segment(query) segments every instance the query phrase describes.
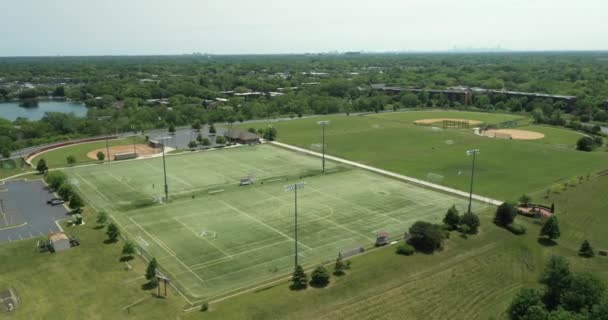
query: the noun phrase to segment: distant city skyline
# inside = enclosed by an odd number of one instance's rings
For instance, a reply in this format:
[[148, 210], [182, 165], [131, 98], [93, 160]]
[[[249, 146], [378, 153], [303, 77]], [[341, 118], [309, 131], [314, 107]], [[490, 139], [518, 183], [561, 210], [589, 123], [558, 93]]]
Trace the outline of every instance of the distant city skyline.
[[196, 52], [214, 54], [277, 54], [357, 51], [372, 52], [451, 52], [506, 51], [593, 51], [608, 50], [608, 20], [603, 16], [608, 10], [608, 2], [601, 0], [558, 1], [548, 0], [407, 0], [350, 1], [314, 0], [303, 1], [261, 0], [254, 1], [236, 0], [211, 1], [205, 0], [175, 0], [170, 2], [155, 0], [103, 1], [81, 0], [21, 0], [4, 3], [0, 19], [0, 56], [155, 55], [187, 54]]

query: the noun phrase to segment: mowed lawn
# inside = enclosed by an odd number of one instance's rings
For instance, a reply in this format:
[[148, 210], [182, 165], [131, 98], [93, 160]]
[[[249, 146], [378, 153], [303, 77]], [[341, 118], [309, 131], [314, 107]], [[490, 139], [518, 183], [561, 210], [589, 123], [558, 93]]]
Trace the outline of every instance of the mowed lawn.
[[[482, 226], [479, 234], [465, 239], [454, 233], [445, 243], [446, 250], [431, 255], [419, 254], [409, 257], [396, 255], [393, 246], [354, 258], [352, 268], [345, 277], [332, 277], [330, 287], [323, 289], [310, 288], [303, 292], [293, 292], [284, 284], [240, 296], [213, 304], [206, 319], [398, 319], [508, 319], [506, 311], [514, 295], [522, 287], [538, 287], [538, 279], [548, 258], [554, 254], [566, 257], [574, 271], [586, 271], [594, 273], [608, 283], [608, 258], [597, 256], [592, 259], [578, 257], [577, 252], [583, 239], [588, 239], [596, 250], [608, 248], [608, 235], [605, 231], [608, 219], [605, 213], [608, 208], [608, 199], [604, 195], [608, 188], [608, 176], [597, 177], [547, 198], [541, 193], [533, 195], [534, 202], [555, 203], [562, 234], [555, 246], [543, 246], [537, 240], [540, 228], [536, 221], [521, 216], [516, 219], [527, 228], [527, 235], [517, 236], [492, 224], [492, 210], [482, 213]], [[198, 319], [201, 315], [189, 314], [188, 319]]]
[[[317, 122], [324, 119], [332, 121], [327, 128], [326, 153], [421, 179], [428, 180], [468, 192], [470, 178], [471, 158], [465, 155], [465, 150], [480, 149], [481, 153], [477, 158], [475, 177], [475, 193], [500, 199], [515, 199], [525, 192], [534, 192], [555, 183], [608, 168], [608, 154], [604, 149], [590, 153], [575, 151], [575, 145], [581, 134], [571, 131], [547, 126], [525, 125], [516, 129], [536, 131], [545, 134], [545, 139], [530, 141], [496, 139], [474, 135], [472, 129], [437, 129], [412, 124], [415, 119], [439, 118], [460, 118], [492, 122], [510, 120], [518, 116], [462, 112], [413, 111], [361, 116], [349, 116], [339, 115], [309, 118], [271, 123], [278, 131], [278, 141], [317, 151], [321, 148], [322, 132]], [[268, 123], [242, 125], [246, 127], [265, 127]]]
[[[157, 159], [70, 169], [66, 170], [71, 180], [94, 206], [108, 210], [123, 229], [149, 255], [157, 258], [164, 270], [192, 301], [222, 296], [269, 280], [287, 277], [293, 269], [294, 229], [294, 193], [282, 190], [285, 183], [306, 182], [305, 188], [299, 191], [298, 205], [299, 253], [300, 264], [310, 267], [335, 258], [339, 252], [345, 253], [362, 247], [371, 248], [379, 231], [386, 231], [396, 240], [402, 239], [404, 233], [417, 220], [439, 223], [448, 207], [455, 205], [463, 212], [468, 200], [415, 186], [361, 170], [349, 168], [330, 163], [327, 174], [319, 175], [320, 159], [266, 145], [167, 157], [171, 191], [188, 195], [176, 199], [167, 204], [154, 204], [136, 209], [128, 202], [132, 199], [139, 204], [145, 197], [155, 199], [154, 188], [161, 190], [161, 175], [153, 172]], [[239, 178], [248, 174], [261, 180], [254, 185], [238, 187]], [[474, 210], [483, 211], [487, 206], [475, 202]]]
[[[106, 141], [97, 141], [93, 142], [89, 142], [72, 145], [48, 151], [35, 156], [31, 162], [34, 167], [40, 159], [44, 158], [50, 168], [68, 167], [67, 160], [68, 155], [74, 156], [77, 164], [100, 162], [98, 160], [87, 157], [87, 153], [97, 149], [101, 149], [106, 147]], [[108, 146], [117, 146], [144, 143], [144, 138], [138, 136], [134, 138], [113, 139], [108, 141]]]

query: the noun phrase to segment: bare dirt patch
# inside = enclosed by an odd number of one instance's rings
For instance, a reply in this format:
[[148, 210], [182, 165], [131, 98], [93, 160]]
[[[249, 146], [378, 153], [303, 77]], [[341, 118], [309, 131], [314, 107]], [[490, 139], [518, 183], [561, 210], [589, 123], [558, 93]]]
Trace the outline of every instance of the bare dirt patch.
[[[135, 149], [138, 156], [148, 156], [156, 154], [161, 152], [161, 148], [153, 148], [145, 144], [136, 144]], [[110, 158], [114, 159], [115, 154], [121, 153], [132, 152], [134, 151], [134, 145], [123, 145], [121, 146], [113, 146], [109, 147]], [[97, 160], [97, 153], [100, 152], [106, 154], [106, 148], [100, 148], [87, 153], [87, 157], [93, 159]], [[106, 157], [107, 160], [107, 154]]]
[[445, 121], [463, 122], [468, 124], [469, 125], [474, 125], [483, 123], [481, 121], [465, 119], [451, 118], [432, 118], [430, 119], [422, 119], [414, 121], [417, 124], [426, 124], [424, 125], [433, 124], [442, 124], [444, 120]]
[[499, 129], [497, 130], [491, 129], [489, 130], [485, 130], [482, 134], [489, 137], [508, 139], [523, 140], [534, 140], [541, 139], [545, 137], [545, 135], [541, 133], [532, 131], [511, 129]]

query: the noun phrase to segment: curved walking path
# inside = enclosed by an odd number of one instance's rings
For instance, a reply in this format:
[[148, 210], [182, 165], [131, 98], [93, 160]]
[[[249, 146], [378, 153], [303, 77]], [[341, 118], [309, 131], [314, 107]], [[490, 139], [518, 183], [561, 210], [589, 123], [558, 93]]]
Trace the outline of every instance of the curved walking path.
[[[469, 193], [425, 181], [374, 167], [366, 165], [325, 154], [325, 158], [338, 162], [354, 166], [359, 168], [378, 173], [395, 178], [413, 183], [437, 190], [453, 194], [464, 197], [469, 197]], [[322, 154], [317, 152], [312, 151], [280, 142], [272, 141], [271, 144], [296, 151], [303, 152], [318, 157], [322, 157]], [[472, 198], [478, 201], [498, 206], [504, 202], [502, 201], [473, 194]]]

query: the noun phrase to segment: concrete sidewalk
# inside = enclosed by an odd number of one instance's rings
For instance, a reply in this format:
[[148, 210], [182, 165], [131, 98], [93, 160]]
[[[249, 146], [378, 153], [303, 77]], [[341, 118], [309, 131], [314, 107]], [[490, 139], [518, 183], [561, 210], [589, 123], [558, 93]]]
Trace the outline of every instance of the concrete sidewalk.
[[[468, 198], [470, 193], [432, 183], [422, 180], [410, 177], [385, 170], [366, 165], [340, 158], [332, 156], [326, 154], [325, 157], [330, 160], [354, 166], [363, 169], [378, 173], [395, 178], [433, 189], [449, 193]], [[322, 157], [321, 153], [316, 152], [305, 149], [287, 144], [274, 141], [269, 142], [277, 146], [292, 150], [309, 154], [318, 157]], [[473, 194], [472, 198], [478, 201], [498, 206], [504, 202], [498, 200]]]

